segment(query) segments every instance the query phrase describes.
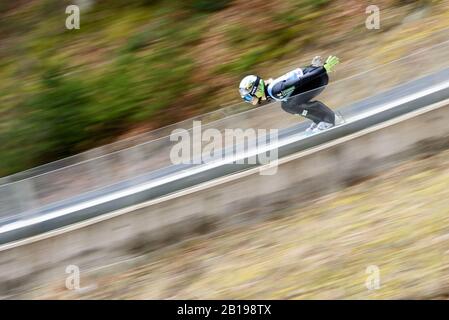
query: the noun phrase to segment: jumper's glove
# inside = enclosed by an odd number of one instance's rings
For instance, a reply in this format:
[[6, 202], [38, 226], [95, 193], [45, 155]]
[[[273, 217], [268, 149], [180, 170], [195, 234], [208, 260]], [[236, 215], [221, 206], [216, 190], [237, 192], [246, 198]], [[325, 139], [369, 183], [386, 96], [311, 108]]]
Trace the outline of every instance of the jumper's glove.
[[328, 73], [332, 72], [334, 68], [339, 62], [339, 61], [338, 57], [334, 56], [329, 56], [326, 61], [324, 65], [324, 67]]

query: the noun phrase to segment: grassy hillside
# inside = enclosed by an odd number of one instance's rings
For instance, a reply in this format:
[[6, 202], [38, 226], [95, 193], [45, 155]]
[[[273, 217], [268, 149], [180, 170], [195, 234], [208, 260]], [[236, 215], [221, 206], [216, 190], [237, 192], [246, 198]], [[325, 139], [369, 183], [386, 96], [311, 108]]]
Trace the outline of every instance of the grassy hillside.
[[[114, 140], [124, 133], [151, 129], [217, 108], [222, 104], [238, 101], [236, 86], [242, 76], [249, 73], [276, 74], [293, 61], [308, 61], [311, 53], [329, 52], [338, 46], [354, 50], [354, 43], [367, 37], [364, 21], [366, 2], [359, 0], [282, 0], [278, 1], [204, 0], [173, 1], [163, 0], [129, 0], [125, 6], [118, 0], [83, 1], [80, 30], [65, 29], [65, 7], [74, 1], [51, 0], [0, 2], [0, 177], [73, 154]], [[420, 8], [435, 8], [441, 1], [416, 1], [382, 0], [377, 2], [385, 14], [381, 31], [370, 33], [372, 40], [400, 23], [404, 17]], [[361, 54], [366, 54], [362, 48], [355, 46]]]

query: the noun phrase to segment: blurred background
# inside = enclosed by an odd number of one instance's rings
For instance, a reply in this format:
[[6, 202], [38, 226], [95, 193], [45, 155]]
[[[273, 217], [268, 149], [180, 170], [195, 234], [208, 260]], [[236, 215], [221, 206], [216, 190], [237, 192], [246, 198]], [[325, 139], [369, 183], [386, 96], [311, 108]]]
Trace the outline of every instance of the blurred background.
[[[170, 1], [132, 0], [125, 4], [121, 1], [86, 0], [82, 1], [43, 0], [29, 1], [0, 1], [0, 159], [0, 176], [5, 176], [33, 167], [223, 107], [239, 101], [237, 87], [240, 80], [246, 74], [258, 73], [263, 77], [275, 77], [292, 68], [309, 63], [314, 55], [339, 54], [345, 64], [335, 76], [341, 78], [369, 69], [407, 54], [422, 46], [432, 33], [449, 25], [447, 1], [380, 0], [375, 3], [381, 10], [381, 30], [367, 30], [365, 26], [367, 1], [309, 0], [254, 1], [208, 0]], [[81, 9], [80, 30], [65, 29], [65, 8], [70, 4], [78, 4]]]
[[[158, 0], [71, 0], [0, 1], [0, 175], [5, 183], [15, 180], [5, 177], [94, 149], [101, 155], [167, 135], [168, 131], [153, 130], [207, 114], [214, 121], [253, 108], [241, 103], [237, 84], [246, 74], [259, 74], [262, 78], [275, 77], [294, 68], [308, 64], [315, 55], [338, 55], [342, 62], [332, 76], [332, 86], [323, 94], [337, 107], [448, 66], [446, 46], [423, 53], [417, 58], [396, 62], [404, 57], [449, 40], [449, 0], [377, 0], [373, 2], [358, 0], [281, 0], [277, 1], [205, 0], [170, 1]], [[411, 159], [379, 176], [310, 202], [301, 203], [273, 212], [274, 221], [189, 238], [186, 242], [143, 254], [131, 263], [123, 262], [83, 274], [86, 290], [70, 291], [58, 280], [11, 297], [32, 298], [237, 298], [253, 299], [280, 298], [446, 298], [449, 281], [445, 267], [449, 226], [447, 219], [449, 171], [446, 150], [427, 158]], [[87, 190], [88, 170], [96, 172], [91, 188], [110, 184], [124, 178], [117, 168], [133, 169], [139, 174], [154, 168], [155, 153], [167, 155], [168, 140], [161, 139], [144, 149], [152, 165], [127, 158], [116, 167], [103, 161], [93, 169], [72, 167], [73, 171], [36, 181], [33, 186], [42, 204]], [[237, 122], [233, 119], [220, 123], [222, 127], [267, 125], [285, 127], [299, 121], [280, 111], [268, 108]], [[382, 266], [391, 285], [385, 290], [368, 292], [364, 286], [365, 270], [373, 262]], [[72, 3], [81, 8], [80, 30], [67, 30], [65, 9]], [[367, 30], [365, 8], [373, 3], [381, 10], [380, 30]], [[0, 188], [0, 205], [20, 193], [11, 196]], [[48, 171], [60, 168], [67, 163], [62, 162], [44, 170]], [[423, 215], [423, 207], [434, 215]], [[97, 149], [112, 143], [114, 147]], [[369, 79], [362, 75], [370, 70]], [[427, 281], [419, 281], [425, 273]], [[19, 187], [21, 197], [26, 191]]]

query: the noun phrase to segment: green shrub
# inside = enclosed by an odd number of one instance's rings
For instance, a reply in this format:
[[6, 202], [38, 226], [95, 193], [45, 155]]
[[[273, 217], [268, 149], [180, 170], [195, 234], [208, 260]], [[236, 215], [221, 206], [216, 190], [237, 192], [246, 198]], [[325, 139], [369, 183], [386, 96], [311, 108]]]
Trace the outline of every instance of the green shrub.
[[189, 6], [189, 7], [197, 11], [202, 12], [212, 12], [221, 10], [225, 8], [230, 4], [232, 0], [191, 0], [187, 2]]
[[36, 144], [42, 146], [42, 150], [38, 150], [37, 158], [51, 159], [54, 157], [61, 157], [70, 155], [78, 151], [78, 144], [89, 138], [88, 130], [89, 120], [86, 116], [86, 111], [90, 102], [90, 94], [89, 89], [81, 79], [64, 77], [61, 71], [57, 69], [49, 69], [42, 77], [42, 89], [26, 101], [23, 106], [25, 116], [24, 121], [27, 122], [25, 126], [29, 131], [24, 133]]

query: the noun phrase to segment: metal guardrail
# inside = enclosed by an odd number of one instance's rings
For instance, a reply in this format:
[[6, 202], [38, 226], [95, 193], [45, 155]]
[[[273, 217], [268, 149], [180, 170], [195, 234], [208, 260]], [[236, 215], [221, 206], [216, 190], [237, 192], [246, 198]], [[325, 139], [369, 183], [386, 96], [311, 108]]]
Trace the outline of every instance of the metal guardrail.
[[[110, 185], [106, 187], [72, 197], [60, 202], [36, 208], [24, 216], [14, 215], [0, 221], [0, 245], [36, 235], [139, 203], [160, 197], [206, 181], [256, 167], [261, 164], [252, 164], [248, 163], [236, 164], [233, 157], [226, 158], [202, 164], [172, 165]], [[279, 158], [289, 155], [361, 130], [442, 100], [449, 99], [449, 69], [445, 69], [439, 72], [405, 84], [338, 110], [346, 120], [344, 124], [310, 136], [303, 133], [308, 123], [301, 123], [281, 130], [277, 142], [268, 145], [268, 149], [277, 150]], [[254, 155], [255, 148], [242, 154], [236, 156], [245, 160]]]

